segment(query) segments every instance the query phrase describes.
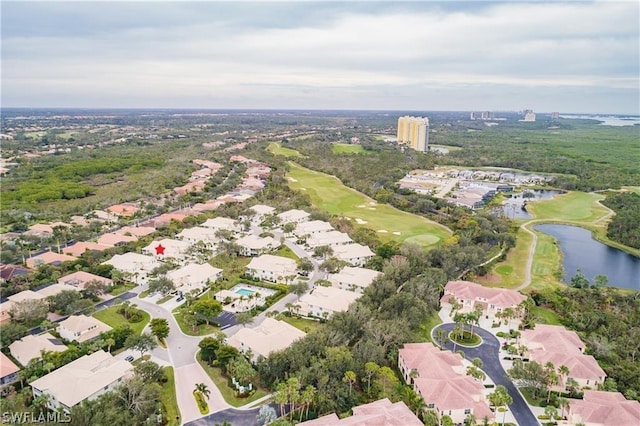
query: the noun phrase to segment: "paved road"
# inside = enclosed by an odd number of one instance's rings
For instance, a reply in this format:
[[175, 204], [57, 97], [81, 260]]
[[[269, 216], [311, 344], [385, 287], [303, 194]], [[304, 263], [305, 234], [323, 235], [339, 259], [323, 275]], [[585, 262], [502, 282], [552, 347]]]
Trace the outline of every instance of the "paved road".
[[[225, 420], [234, 426], [262, 426], [262, 423], [257, 422], [256, 418], [260, 408], [257, 408], [246, 410], [230, 408], [226, 410], [215, 413], [209, 415], [185, 424], [185, 426], [209, 426], [217, 424], [222, 424]], [[279, 407], [274, 404], [269, 404], [275, 409], [278, 414], [279, 412]]]
[[[465, 353], [465, 357], [469, 360], [476, 358], [480, 358], [483, 363], [483, 370], [496, 384], [505, 386], [513, 399], [513, 403], [509, 407], [519, 426], [538, 426], [539, 422], [520, 393], [508, 378], [506, 373], [499, 360], [499, 352], [500, 344], [497, 338], [487, 330], [477, 327], [473, 330], [482, 337], [483, 342], [480, 346], [473, 348], [467, 348], [456, 344], [456, 351], [461, 350]], [[438, 329], [442, 328], [448, 333], [457, 325], [454, 323], [441, 324], [432, 330], [432, 336], [435, 336]], [[453, 350], [453, 343], [448, 342], [444, 345], [446, 349]], [[434, 337], [433, 341], [437, 341]]]

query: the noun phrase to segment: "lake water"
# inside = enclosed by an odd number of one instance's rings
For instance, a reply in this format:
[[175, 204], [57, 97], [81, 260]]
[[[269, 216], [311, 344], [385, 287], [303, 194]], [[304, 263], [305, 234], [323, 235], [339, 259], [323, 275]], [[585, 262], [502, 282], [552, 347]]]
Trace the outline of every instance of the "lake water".
[[564, 281], [568, 284], [579, 268], [591, 283], [596, 275], [607, 275], [610, 286], [640, 290], [640, 258], [631, 255], [615, 248], [610, 247], [593, 239], [590, 230], [574, 226], [550, 224], [544, 224], [533, 227], [535, 229], [548, 234], [556, 238], [563, 255]]
[[[540, 200], [549, 199], [558, 194], [560, 194], [564, 191], [552, 190], [527, 190], [522, 193], [515, 194], [504, 201], [502, 206], [505, 217], [512, 219], [523, 219], [530, 218], [533, 216], [521, 207], [525, 201], [531, 202]], [[533, 197], [525, 197], [524, 192], [529, 193]]]
[[599, 125], [618, 126], [632, 126], [636, 124], [640, 124], [640, 117], [634, 116], [611, 116], [589, 115], [561, 115], [560, 118], [573, 119], [591, 119], [600, 121]]

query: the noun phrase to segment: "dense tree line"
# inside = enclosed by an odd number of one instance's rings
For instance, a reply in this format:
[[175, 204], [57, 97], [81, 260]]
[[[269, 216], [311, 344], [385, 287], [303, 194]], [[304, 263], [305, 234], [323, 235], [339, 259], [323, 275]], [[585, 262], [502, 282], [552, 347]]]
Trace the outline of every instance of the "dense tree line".
[[532, 296], [536, 304], [551, 309], [560, 317], [562, 324], [568, 328], [576, 331], [587, 345], [587, 352], [593, 355], [607, 374], [608, 390], [617, 390], [623, 393], [627, 398], [640, 399], [640, 299], [639, 294], [604, 286], [588, 286], [582, 288], [566, 287], [540, 292], [534, 292]]
[[397, 351], [404, 343], [427, 340], [421, 325], [436, 312], [443, 287], [447, 280], [446, 272], [433, 266], [431, 257], [417, 246], [405, 243], [384, 261], [384, 276], [377, 279], [351, 307], [347, 312], [337, 313], [327, 321], [325, 327], [316, 329], [284, 351], [276, 353], [258, 362], [257, 369], [264, 384], [272, 384], [275, 389], [289, 377], [299, 378], [300, 389], [310, 385], [317, 391], [312, 410], [319, 414], [333, 412], [344, 413], [355, 405], [387, 396], [394, 400], [405, 399], [411, 406], [415, 403], [407, 396], [410, 392], [402, 387], [401, 382], [394, 372], [397, 364]]
[[607, 237], [628, 246], [640, 249], [640, 195], [632, 192], [618, 193], [608, 196], [602, 203], [616, 212], [607, 227]]

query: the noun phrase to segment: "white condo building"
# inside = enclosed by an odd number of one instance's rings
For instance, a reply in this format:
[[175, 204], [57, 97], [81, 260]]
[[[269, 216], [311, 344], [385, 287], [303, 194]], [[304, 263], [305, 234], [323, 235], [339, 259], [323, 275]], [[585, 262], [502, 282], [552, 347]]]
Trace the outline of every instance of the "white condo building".
[[397, 139], [399, 144], [405, 144], [417, 151], [426, 152], [428, 148], [429, 139], [428, 135], [429, 131], [429, 119], [425, 117], [403, 116], [398, 119]]

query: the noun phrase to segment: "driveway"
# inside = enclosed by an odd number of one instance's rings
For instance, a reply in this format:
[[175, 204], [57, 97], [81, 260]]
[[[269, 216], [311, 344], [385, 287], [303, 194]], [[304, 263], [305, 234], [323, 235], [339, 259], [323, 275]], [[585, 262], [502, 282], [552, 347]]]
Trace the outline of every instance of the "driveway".
[[193, 392], [197, 383], [202, 383], [206, 384], [210, 394], [208, 399], [209, 411], [214, 413], [231, 407], [226, 403], [219, 390], [203, 369], [192, 359], [192, 364], [177, 368], [175, 369], [176, 391], [176, 395], [182, 418], [183, 423], [189, 422], [202, 417], [196, 402]]
[[[259, 408], [249, 409], [251, 410], [245, 410], [230, 408], [187, 423], [185, 423], [185, 426], [208, 426], [212, 425], [223, 424], [225, 421], [234, 426], [262, 426], [262, 423], [258, 422], [257, 419]], [[279, 407], [275, 404], [270, 404], [279, 414]]]
[[[519, 426], [534, 426], [540, 424], [535, 416], [520, 393], [508, 377], [500, 362], [499, 355], [500, 344], [497, 338], [488, 331], [475, 326], [474, 331], [483, 339], [483, 343], [477, 347], [471, 348], [456, 345], [456, 351], [464, 351], [466, 359], [480, 358], [483, 363], [483, 371], [493, 380], [496, 385], [504, 385], [514, 401], [509, 407]], [[457, 325], [454, 323], [441, 324], [433, 329], [432, 334], [433, 341], [437, 341], [434, 337], [438, 329], [443, 328], [448, 334]], [[453, 343], [447, 342], [444, 346], [446, 349], [453, 350]], [[497, 420], [501, 420], [501, 415], [497, 413]]]

